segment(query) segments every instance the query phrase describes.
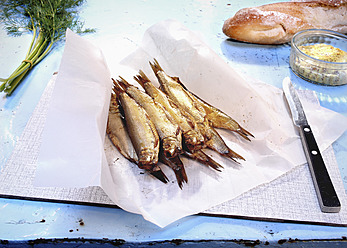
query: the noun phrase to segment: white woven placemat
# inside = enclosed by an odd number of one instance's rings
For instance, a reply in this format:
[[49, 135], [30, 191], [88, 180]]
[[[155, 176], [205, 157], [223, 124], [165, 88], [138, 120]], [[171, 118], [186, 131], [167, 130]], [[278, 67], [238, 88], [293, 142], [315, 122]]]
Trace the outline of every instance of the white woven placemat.
[[[208, 215], [237, 217], [277, 221], [287, 221], [347, 226], [347, 199], [346, 194], [332, 147], [330, 147], [322, 153], [334, 185], [341, 202], [342, 207], [340, 213], [321, 213], [307, 164], [299, 166], [268, 184], [261, 185], [245, 193], [234, 199], [214, 207], [202, 213]], [[35, 175], [37, 157], [39, 152], [40, 142], [49, 103], [56, 77], [53, 76], [46, 88], [40, 100], [15, 147], [13, 153], [2, 169], [0, 175], [0, 196], [5, 197], [49, 201], [116, 206], [99, 187], [77, 188], [50, 188], [34, 187], [32, 183]], [[310, 91], [300, 92], [305, 98], [318, 103], [318, 101]]]

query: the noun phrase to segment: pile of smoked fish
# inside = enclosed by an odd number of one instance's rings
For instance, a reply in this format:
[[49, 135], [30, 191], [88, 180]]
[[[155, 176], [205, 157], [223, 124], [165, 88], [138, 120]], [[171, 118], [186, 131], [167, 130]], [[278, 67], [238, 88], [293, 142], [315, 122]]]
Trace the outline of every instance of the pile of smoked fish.
[[244, 158], [229, 148], [215, 129], [220, 128], [232, 131], [249, 141], [253, 135], [239, 125], [236, 121], [220, 110], [201, 99], [185, 87], [178, 78], [167, 75], [156, 60], [149, 63], [160, 84], [159, 88], [155, 86], [141, 70], [134, 78], [142, 87], [142, 89], [130, 84], [123, 78], [113, 81], [113, 91], [110, 105], [107, 129], [107, 133], [115, 146], [123, 156], [156, 178], [165, 183], [169, 181], [157, 163], [160, 162], [168, 166], [174, 171], [178, 185], [182, 189], [183, 183], [187, 183], [188, 179], [180, 156], [184, 156], [198, 161], [205, 165], [218, 171], [223, 167], [202, 150], [208, 148], [238, 163], [237, 160], [244, 160]]

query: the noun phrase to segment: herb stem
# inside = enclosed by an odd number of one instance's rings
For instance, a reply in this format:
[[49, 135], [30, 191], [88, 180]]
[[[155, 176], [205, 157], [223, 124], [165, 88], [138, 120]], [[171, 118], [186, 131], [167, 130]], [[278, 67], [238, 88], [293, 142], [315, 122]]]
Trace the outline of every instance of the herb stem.
[[[32, 38], [29, 48], [26, 55], [27, 58], [32, 49], [34, 43], [36, 39], [36, 35], [37, 31], [33, 21], [32, 21], [33, 25], [32, 23], [33, 27], [32, 28], [33, 35], [32, 33]], [[32, 20], [32, 18], [30, 19]]]
[[9, 96], [24, 78], [29, 71], [46, 57], [56, 43], [64, 38], [67, 27], [78, 33], [87, 33], [96, 31], [92, 29], [86, 29], [82, 30], [83, 23], [78, 20], [78, 12], [76, 8], [83, 4], [84, 0], [23, 0], [0, 0], [0, 20], [5, 26], [9, 34], [19, 35], [25, 32], [32, 32], [32, 39], [24, 60], [19, 65], [6, 79], [0, 77], [0, 82], [4, 82], [0, 86], [0, 92], [5, 91]]

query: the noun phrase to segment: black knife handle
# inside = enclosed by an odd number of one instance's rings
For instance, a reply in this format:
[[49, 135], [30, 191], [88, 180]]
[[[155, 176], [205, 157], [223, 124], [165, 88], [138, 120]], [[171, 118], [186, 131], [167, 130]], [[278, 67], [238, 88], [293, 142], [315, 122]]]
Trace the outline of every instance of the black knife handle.
[[310, 125], [304, 125], [300, 127], [300, 133], [302, 140], [303, 145], [314, 184], [317, 194], [319, 202], [322, 212], [336, 213], [340, 211], [341, 205], [331, 180], [317, 144], [311, 129]]

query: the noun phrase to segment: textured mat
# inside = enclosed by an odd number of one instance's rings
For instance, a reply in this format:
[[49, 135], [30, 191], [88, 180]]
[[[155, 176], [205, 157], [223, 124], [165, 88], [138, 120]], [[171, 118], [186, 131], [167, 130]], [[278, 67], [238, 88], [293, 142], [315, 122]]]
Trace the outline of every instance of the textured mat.
[[[202, 213], [206, 215], [245, 218], [276, 221], [284, 221], [304, 223], [313, 223], [327, 225], [338, 225], [347, 226], [347, 198], [332, 146], [322, 152], [327, 167], [342, 205], [341, 211], [337, 213], [321, 213], [308, 167], [306, 164], [297, 167], [272, 182], [259, 186], [245, 193], [234, 199], [214, 207]], [[45, 90], [35, 110], [13, 152], [0, 173], [0, 196], [4, 197], [48, 201], [98, 205], [116, 207], [100, 187], [78, 188], [50, 188], [34, 187], [32, 182], [35, 176], [36, 164], [41, 136], [44, 126], [50, 98], [54, 87], [55, 77], [54, 75]], [[312, 92], [300, 92], [304, 98], [319, 103]], [[110, 141], [106, 138], [105, 148]]]

